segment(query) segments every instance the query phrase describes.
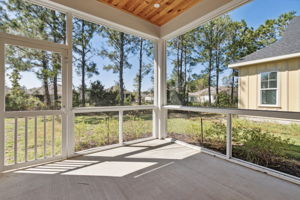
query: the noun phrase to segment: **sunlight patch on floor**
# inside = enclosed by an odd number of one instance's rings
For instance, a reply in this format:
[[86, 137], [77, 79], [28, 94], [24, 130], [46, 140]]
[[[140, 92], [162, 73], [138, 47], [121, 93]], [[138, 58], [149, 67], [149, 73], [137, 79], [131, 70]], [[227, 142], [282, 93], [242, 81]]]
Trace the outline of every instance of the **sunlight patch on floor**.
[[146, 149], [146, 147], [134, 147], [128, 146], [130, 147], [121, 147], [109, 150], [107, 150], [99, 152], [86, 155], [83, 157], [113, 157], [120, 156], [125, 154], [130, 153], [141, 150]]
[[161, 145], [163, 145], [171, 142], [164, 140], [150, 140], [152, 141], [148, 141], [139, 143], [137, 143], [129, 146], [136, 147], [144, 147], [142, 146], [147, 147], [155, 147]]
[[140, 153], [128, 156], [125, 158], [137, 158], [156, 159], [170, 159], [179, 160], [184, 159], [191, 156], [196, 154], [200, 152], [198, 151], [193, 149], [187, 148], [183, 146], [176, 144], [171, 144], [160, 148], [154, 149]]
[[118, 177], [122, 177], [124, 176], [140, 170], [154, 165], [158, 163], [154, 162], [129, 162], [111, 161], [107, 161], [105, 162], [85, 167], [75, 170], [70, 171], [65, 173], [61, 173], [64, 175], [70, 175], [95, 176], [101, 176]]
[[95, 161], [77, 160], [66, 160], [58, 162], [52, 163], [51, 163], [39, 166], [28, 168], [14, 172], [15, 173], [19, 173], [38, 174], [56, 174], [69, 171], [70, 170], [79, 169], [77, 168], [85, 167], [96, 163], [99, 161]]

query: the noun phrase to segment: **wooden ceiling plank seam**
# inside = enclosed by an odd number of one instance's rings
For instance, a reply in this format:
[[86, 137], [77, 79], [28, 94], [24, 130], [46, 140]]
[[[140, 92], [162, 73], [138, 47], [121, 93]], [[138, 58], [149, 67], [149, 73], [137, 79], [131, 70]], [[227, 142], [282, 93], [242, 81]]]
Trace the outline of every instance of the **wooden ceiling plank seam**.
[[146, 1], [142, 1], [144, 2], [137, 6], [136, 8], [133, 12], [133, 14], [138, 15], [142, 10], [150, 5], [152, 5], [152, 2], [154, 1], [147, 0]]
[[128, 2], [129, 3], [125, 5], [127, 6], [122, 8], [125, 9], [130, 12], [134, 12], [132, 11], [137, 7], [138, 7], [141, 2], [139, 1], [130, 1], [130, 3]]
[[[188, 9], [203, 0], [98, 0], [98, 1], [109, 5], [123, 11], [147, 21], [151, 23], [156, 25], [161, 26], [184, 12]], [[160, 8], [155, 8], [154, 5], [156, 3], [160, 4]]]
[[123, 9], [123, 7], [125, 7], [129, 0], [121, 0], [121, 2], [116, 6], [119, 8]]
[[163, 16], [162, 18], [155, 21], [155, 23], [161, 26], [162, 25], [166, 23], [172, 19], [178, 16], [193, 6], [200, 1], [198, 0], [192, 0], [187, 3], [183, 5], [185, 6], [179, 6], [175, 8], [174, 9], [174, 10], [167, 15]]
[[151, 12], [156, 11], [160, 9], [161, 9], [161, 7], [159, 8], [155, 8], [154, 5], [155, 3], [159, 3], [161, 6], [161, 2], [166, 1], [164, 0], [154, 0], [150, 3], [152, 4], [150, 4], [146, 7], [140, 12], [139, 11], [139, 16], [141, 16], [147, 20], [148, 20], [147, 17], [148, 13]]
[[111, 3], [112, 5], [117, 6], [120, 2], [121, 1], [123, 0], [113, 0]]
[[133, 13], [128, 11], [128, 10], [116, 7], [115, 7], [111, 4], [109, 3], [105, 0], [97, 0], [100, 2], [108, 5], [115, 8], [127, 13], [133, 16], [138, 17], [141, 19], [142, 19], [148, 22], [157, 26], [158, 25], [138, 15], [133, 14]]
[[[175, 0], [175, 1], [160, 12], [152, 17], [150, 20], [150, 21], [154, 22], [161, 17], [165, 15], [171, 10], [172, 10], [179, 5], [183, 4], [182, 3], [182, 1], [180, 0]], [[187, 1], [189, 0], [184, 0]]]

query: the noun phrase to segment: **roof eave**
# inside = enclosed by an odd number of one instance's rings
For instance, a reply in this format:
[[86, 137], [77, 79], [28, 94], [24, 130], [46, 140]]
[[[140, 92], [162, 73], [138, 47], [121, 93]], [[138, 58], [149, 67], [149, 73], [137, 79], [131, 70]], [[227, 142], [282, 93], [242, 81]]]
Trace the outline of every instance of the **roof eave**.
[[263, 63], [276, 61], [288, 59], [300, 57], [300, 52], [298, 53], [296, 53], [284, 55], [280, 56], [272, 57], [261, 59], [249, 61], [238, 63], [228, 65], [229, 68], [238, 68], [250, 65], [259, 64]]

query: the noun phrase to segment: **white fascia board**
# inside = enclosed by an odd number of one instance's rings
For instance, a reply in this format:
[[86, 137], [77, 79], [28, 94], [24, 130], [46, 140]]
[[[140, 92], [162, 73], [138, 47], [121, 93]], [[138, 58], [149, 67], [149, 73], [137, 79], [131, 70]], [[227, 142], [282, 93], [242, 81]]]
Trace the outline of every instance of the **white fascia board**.
[[250, 65], [263, 63], [276, 61], [281, 60], [289, 59], [294, 58], [300, 57], [300, 53], [296, 53], [292, 54], [289, 54], [281, 56], [272, 57], [263, 59], [256, 60], [244, 62], [233, 64], [228, 65], [229, 68], [239, 68], [241, 67]]
[[136, 35], [142, 37], [146, 39], [155, 40], [159, 39], [160, 35], [160, 27], [155, 25], [151, 23], [115, 8], [95, 0], [33, 0], [27, 0], [27, 1], [60, 11], [65, 13], [69, 13], [76, 17], [84, 19], [92, 22], [98, 24], [106, 26], [115, 30], [124, 32], [130, 34]]
[[199, 3], [186, 11], [161, 27], [160, 37], [167, 40], [183, 34], [187, 32], [196, 28], [212, 19], [228, 12], [242, 5], [251, 1], [252, 0], [204, 0]]

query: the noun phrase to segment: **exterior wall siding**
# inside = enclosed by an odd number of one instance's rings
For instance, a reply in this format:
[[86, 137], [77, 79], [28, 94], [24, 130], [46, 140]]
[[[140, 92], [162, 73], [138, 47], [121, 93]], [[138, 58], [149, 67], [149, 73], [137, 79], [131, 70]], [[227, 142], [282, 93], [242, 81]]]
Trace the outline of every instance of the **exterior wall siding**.
[[[252, 65], [246, 66], [239, 68], [239, 78], [238, 107], [242, 109], [252, 109], [269, 110], [290, 111], [294, 111], [299, 112], [300, 110], [300, 58], [293, 58], [295, 59], [284, 60], [271, 62]], [[260, 82], [259, 84], [260, 79], [259, 74], [262, 72], [269, 72], [272, 71], [278, 71], [278, 99], [279, 103], [278, 106], [266, 106], [260, 105]]]

